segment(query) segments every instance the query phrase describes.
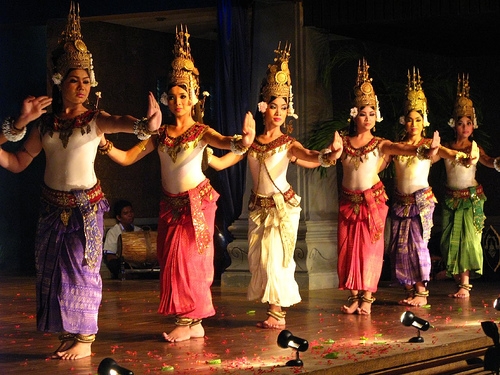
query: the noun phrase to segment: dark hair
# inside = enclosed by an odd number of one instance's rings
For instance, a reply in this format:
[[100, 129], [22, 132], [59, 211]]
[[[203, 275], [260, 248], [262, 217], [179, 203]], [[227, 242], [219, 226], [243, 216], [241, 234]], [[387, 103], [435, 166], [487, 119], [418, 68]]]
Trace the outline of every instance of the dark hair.
[[128, 201], [123, 199], [119, 199], [114, 205], [114, 216], [116, 219], [116, 216], [121, 216], [121, 214], [122, 210], [126, 207], [132, 207], [132, 206], [131, 202]]
[[169, 90], [170, 92], [170, 89], [176, 86], [180, 87], [181, 88], [187, 92], [189, 92], [188, 87], [184, 84], [179, 84], [169, 83], [167, 86], [167, 95]]

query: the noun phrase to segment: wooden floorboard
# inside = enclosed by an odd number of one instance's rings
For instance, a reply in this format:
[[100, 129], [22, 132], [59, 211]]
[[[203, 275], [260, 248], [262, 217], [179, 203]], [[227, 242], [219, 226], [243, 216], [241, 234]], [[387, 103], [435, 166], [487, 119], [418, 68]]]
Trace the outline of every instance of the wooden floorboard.
[[[402, 326], [399, 320], [406, 307], [396, 304], [403, 296], [401, 287], [380, 286], [371, 316], [343, 315], [339, 309], [347, 297], [346, 292], [333, 289], [300, 292], [304, 301], [288, 310], [287, 327], [293, 334], [309, 341], [309, 350], [300, 354], [305, 366], [297, 368], [283, 366], [287, 361], [294, 358], [293, 350], [279, 348], [276, 342], [279, 331], [258, 329], [254, 324], [265, 316], [265, 305], [246, 300], [246, 289], [213, 287], [213, 297], [217, 312], [216, 316], [203, 320], [207, 337], [174, 344], [161, 341], [161, 333], [172, 328], [172, 319], [158, 314], [159, 286], [157, 279], [103, 280], [103, 298], [99, 318], [99, 332], [92, 348], [94, 356], [76, 361], [51, 360], [46, 357], [58, 344], [56, 334], [36, 332], [36, 306], [33, 277], [0, 276], [0, 374], [95, 375], [102, 359], [110, 357], [136, 374], [254, 374], [273, 373], [288, 374], [303, 373], [319, 375], [328, 374], [393, 374], [410, 373], [421, 374], [484, 373], [480, 361], [485, 349], [494, 343], [483, 332], [479, 322], [486, 320], [500, 321], [500, 313], [490, 306], [500, 292], [499, 282], [475, 282], [470, 300], [457, 300], [446, 296], [455, 289], [454, 283], [448, 280], [431, 282], [430, 308], [411, 308], [416, 315], [429, 321], [434, 326], [422, 334], [426, 342], [419, 344], [408, 343], [408, 339], [416, 335], [416, 329]], [[221, 364], [210, 364], [210, 360], [220, 360]], [[468, 365], [466, 361], [471, 359], [477, 365]]]

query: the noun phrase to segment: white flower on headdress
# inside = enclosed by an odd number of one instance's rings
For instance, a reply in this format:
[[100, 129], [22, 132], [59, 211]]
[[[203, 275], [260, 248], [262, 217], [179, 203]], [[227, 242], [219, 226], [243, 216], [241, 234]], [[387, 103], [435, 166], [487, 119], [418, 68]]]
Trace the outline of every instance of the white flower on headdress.
[[353, 119], [354, 118], [358, 115], [358, 111], [357, 107], [354, 107], [350, 109], [350, 115]]
[[448, 120], [448, 125], [453, 128], [455, 127], [455, 122], [454, 118], [450, 118], [449, 122]]
[[376, 104], [376, 114], [377, 120], [375, 121], [379, 122], [383, 121], [383, 117], [381, 115], [379, 106], [379, 102], [377, 96], [375, 96]]
[[404, 116], [400, 116], [399, 118], [399, 122], [401, 125], [405, 125], [406, 121], [406, 117]]
[[293, 101], [293, 98], [292, 85], [290, 85], [289, 90], [289, 103], [287, 113], [287, 115], [292, 117], [296, 119], [298, 119], [298, 115], [296, 114], [295, 113]]
[[296, 119], [298, 119], [298, 115], [296, 114], [295, 113], [293, 105], [293, 103], [291, 102], [288, 108], [287, 115], [292, 117]]
[[267, 109], [267, 105], [268, 106], [266, 102], [262, 101], [258, 103], [258, 108], [259, 112], [264, 113], [265, 113]]
[[477, 129], [478, 128], [477, 119], [475, 109], [473, 106], [473, 129]]
[[205, 97], [209, 97], [210, 95], [211, 94], [207, 91], [203, 91], [202, 95]]
[[61, 74], [60, 73], [56, 73], [52, 76], [52, 80], [55, 85], [60, 85], [62, 81], [63, 78]]
[[160, 102], [166, 106], [168, 106], [168, 96], [166, 92], [163, 92], [160, 98]]
[[423, 120], [423, 125], [424, 127], [428, 127], [430, 124], [428, 120], [427, 113], [424, 113]]

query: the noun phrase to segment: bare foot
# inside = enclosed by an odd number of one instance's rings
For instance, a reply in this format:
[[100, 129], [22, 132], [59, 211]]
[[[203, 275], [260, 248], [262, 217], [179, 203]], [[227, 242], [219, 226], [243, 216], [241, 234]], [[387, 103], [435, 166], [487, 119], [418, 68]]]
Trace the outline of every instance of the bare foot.
[[56, 352], [60, 359], [67, 360], [74, 360], [84, 358], [92, 355], [91, 348], [92, 343], [84, 343], [75, 341], [71, 347], [66, 350]]
[[375, 297], [373, 297], [369, 298], [364, 296], [362, 297], [361, 298], [361, 303], [358, 309], [357, 308], [357, 313], [360, 315], [370, 315], [371, 313], [371, 309], [372, 303], [376, 300]]
[[60, 357], [57, 352], [62, 352], [67, 350], [74, 344], [75, 340], [75, 334], [65, 333], [59, 336], [60, 344], [57, 348], [51, 355], [50, 359], [60, 359]]
[[259, 322], [255, 325], [260, 328], [271, 329], [284, 329], [286, 326], [286, 322], [284, 318], [282, 319], [277, 319], [273, 316], [269, 316], [265, 321]]
[[358, 310], [359, 304], [359, 299], [358, 295], [353, 295], [348, 298], [349, 306], [344, 305], [341, 307], [341, 311], [346, 314], [352, 314]]
[[399, 301], [399, 304], [402, 305], [417, 307], [421, 307], [422, 306], [427, 305], [427, 297], [419, 296], [415, 296], [417, 297], [414, 297], [406, 299]]
[[191, 337], [191, 332], [190, 334], [191, 328], [188, 326], [177, 326], [168, 334], [164, 332], [163, 334], [163, 338], [168, 342], [179, 342], [189, 340]]
[[201, 323], [199, 324], [197, 324], [190, 326], [190, 338], [202, 338], [205, 336], [205, 332], [204, 328]]
[[460, 299], [468, 298], [470, 297], [470, 293], [468, 289], [464, 288], [459, 288], [459, 289], [456, 293], [452, 294], [450, 294], [447, 296], [454, 298], [462, 298]]

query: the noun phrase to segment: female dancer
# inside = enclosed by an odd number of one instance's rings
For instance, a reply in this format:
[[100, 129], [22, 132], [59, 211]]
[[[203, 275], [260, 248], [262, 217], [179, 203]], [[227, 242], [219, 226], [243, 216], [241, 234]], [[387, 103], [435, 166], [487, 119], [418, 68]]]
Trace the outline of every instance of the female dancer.
[[381, 121], [378, 103], [368, 72], [368, 65], [364, 59], [359, 63], [357, 81], [354, 90], [355, 95], [354, 106], [351, 110], [351, 124], [348, 135], [343, 135], [343, 154], [341, 158], [343, 169], [342, 189], [339, 207], [338, 234], [338, 264], [339, 288], [350, 290], [348, 305], [342, 306], [341, 311], [348, 314], [356, 313], [366, 315], [371, 313], [371, 305], [375, 300], [372, 294], [376, 291], [382, 268], [384, 245], [383, 235], [388, 208], [386, 204], [387, 196], [383, 185], [378, 175], [378, 171], [388, 164], [391, 155], [413, 155], [423, 160], [437, 154], [440, 140], [437, 131], [430, 145], [422, 145], [418, 146], [394, 142], [374, 136], [372, 132], [376, 121]]
[[443, 207], [443, 229], [441, 241], [441, 250], [446, 267], [447, 276], [454, 277], [458, 285], [458, 290], [448, 296], [455, 298], [469, 298], [472, 287], [469, 280], [481, 277], [483, 265], [483, 254], [481, 244], [482, 231], [485, 218], [483, 209], [486, 198], [482, 187], [475, 178], [477, 162], [500, 171], [500, 158], [493, 158], [487, 155], [482, 148], [477, 146], [476, 142], [472, 140], [473, 130], [477, 128], [477, 121], [473, 103], [469, 96], [470, 89], [468, 75], [463, 74], [458, 80], [457, 96], [452, 117], [448, 123], [455, 131], [455, 140], [446, 145], [450, 148], [472, 154], [479, 153], [479, 158], [470, 166], [465, 166], [452, 160], [445, 160], [445, 164], [447, 177], [445, 199]]
[[176, 31], [176, 41], [174, 47], [174, 58], [169, 78], [168, 92], [162, 96], [162, 103], [167, 105], [174, 117], [175, 123], [162, 126], [159, 130], [159, 135], [140, 143], [127, 151], [117, 150], [109, 140], [101, 139], [100, 153], [109, 155], [118, 164], [129, 165], [139, 160], [157, 148], [160, 159], [163, 196], [160, 205], [157, 252], [160, 265], [160, 304], [158, 312], [164, 315], [172, 315], [176, 317], [175, 328], [169, 333], [163, 332], [163, 338], [169, 342], [175, 342], [204, 337], [205, 333], [201, 320], [215, 314], [210, 288], [213, 281], [214, 269], [213, 265], [214, 247], [213, 241], [216, 204], [219, 195], [212, 187], [203, 172], [202, 165], [204, 150], [208, 145], [237, 152], [244, 152], [253, 141], [255, 134], [255, 123], [251, 114], [247, 113], [244, 122], [242, 136], [223, 136], [208, 126], [193, 120], [193, 113], [198, 102], [199, 88], [199, 75], [192, 58], [187, 27]]
[[[11, 141], [21, 140], [26, 131], [26, 124], [42, 116], [29, 135], [22, 149], [14, 154], [0, 149], [0, 166], [16, 173], [23, 171], [43, 149], [46, 157], [46, 165], [42, 190], [42, 202], [36, 237], [35, 251], [37, 275], [36, 289], [37, 301], [37, 327], [39, 331], [62, 332], [59, 338], [61, 342], [52, 357], [63, 359], [77, 359], [90, 356], [92, 343], [98, 330], [97, 323], [98, 311], [102, 294], [102, 281], [99, 273], [102, 254], [103, 214], [109, 208], [94, 171], [94, 161], [101, 135], [105, 133], [137, 131], [144, 134], [161, 126], [161, 113], [158, 105], [151, 93], [149, 99], [148, 120], [138, 120], [130, 116], [112, 116], [99, 110], [89, 110], [85, 106], [91, 87], [96, 86], [92, 57], [81, 37], [79, 12], [72, 2], [66, 31], [62, 33], [60, 44], [53, 53], [54, 75], [53, 99], [28, 97], [24, 102], [20, 118], [4, 122], [3, 133]], [[44, 108], [52, 102], [54, 113], [44, 114]]]
[[[437, 201], [428, 182], [428, 178], [431, 165], [441, 158], [453, 159], [467, 165], [470, 160], [465, 153], [440, 147], [438, 153], [430, 159], [420, 159], [415, 156], [408, 156], [400, 155], [393, 157], [395, 168], [395, 189], [391, 211], [391, 260], [394, 279], [404, 286], [408, 297], [400, 301], [400, 305], [421, 306], [427, 304], [428, 295], [427, 284], [430, 279], [431, 265], [430, 253], [428, 247], [433, 221], [433, 212]], [[405, 127], [402, 143], [418, 146], [429, 146], [433, 140], [424, 137], [424, 129], [430, 125], [427, 118], [428, 111], [426, 98], [422, 86], [422, 81], [418, 70], [413, 69], [413, 73], [408, 72], [408, 83], [406, 89], [406, 100], [404, 104], [404, 114], [399, 120]]]
[[[290, 55], [290, 46], [278, 47], [274, 63], [270, 65], [262, 87], [259, 110], [263, 115], [263, 132], [255, 140], [248, 150], [238, 147], [233, 147], [231, 152], [220, 158], [211, 155], [209, 164], [218, 171], [234, 164], [247, 155], [253, 182], [252, 194], [250, 200], [249, 227], [248, 231], [249, 245], [248, 259], [252, 276], [247, 296], [251, 300], [259, 299], [268, 304], [267, 319], [258, 323], [258, 327], [281, 329], [285, 327], [285, 312], [282, 308], [296, 304], [301, 301], [298, 285], [294, 279], [295, 263], [293, 258], [300, 215], [300, 198], [294, 191], [286, 179], [287, 169], [292, 158], [313, 168], [320, 165], [329, 166], [340, 156], [342, 145], [338, 133], [330, 149], [321, 152], [306, 149], [296, 140], [281, 130], [288, 115], [296, 117], [293, 106], [290, 73], [288, 67]], [[124, 154], [114, 156], [113, 151], [108, 154], [114, 158], [119, 157], [122, 162], [128, 158]], [[140, 147], [133, 147], [128, 153], [139, 154]]]

